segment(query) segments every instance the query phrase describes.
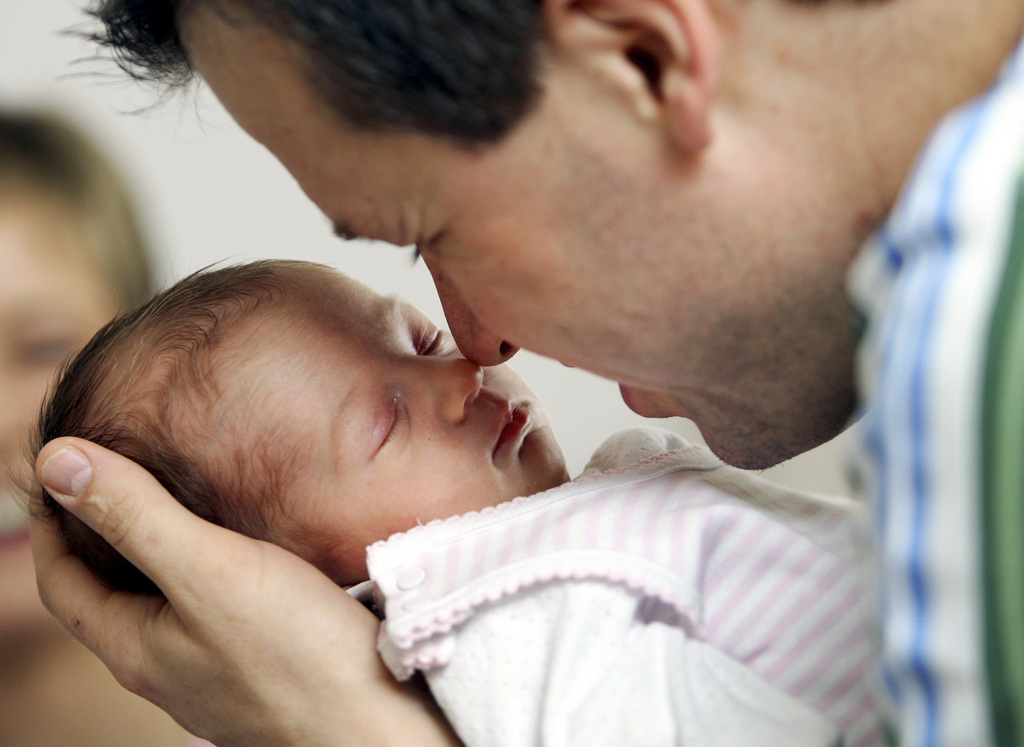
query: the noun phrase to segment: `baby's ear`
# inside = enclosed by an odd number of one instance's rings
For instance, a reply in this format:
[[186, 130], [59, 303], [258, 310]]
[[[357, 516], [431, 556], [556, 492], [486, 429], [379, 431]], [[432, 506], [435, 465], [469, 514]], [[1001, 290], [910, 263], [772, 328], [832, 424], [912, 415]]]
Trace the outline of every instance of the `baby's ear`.
[[634, 112], [642, 121], [659, 123], [677, 144], [689, 153], [697, 153], [709, 144], [711, 104], [717, 91], [721, 72], [719, 30], [706, 0], [545, 0], [544, 21], [555, 65], [560, 58], [580, 62], [624, 94]]

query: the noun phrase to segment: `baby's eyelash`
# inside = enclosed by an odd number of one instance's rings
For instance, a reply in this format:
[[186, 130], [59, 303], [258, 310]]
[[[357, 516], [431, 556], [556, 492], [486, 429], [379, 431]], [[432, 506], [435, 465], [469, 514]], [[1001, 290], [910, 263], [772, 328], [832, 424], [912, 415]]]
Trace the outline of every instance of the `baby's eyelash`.
[[418, 245], [414, 245], [412, 249], [411, 256], [410, 266], [414, 266], [421, 260], [422, 254]]
[[390, 442], [396, 433], [399, 426], [404, 420], [406, 416], [405, 408], [401, 397], [396, 396], [393, 400], [394, 412], [392, 422], [388, 432], [381, 443], [381, 449]]
[[432, 355], [436, 353], [439, 344], [441, 340], [441, 334], [440, 330], [435, 330], [433, 336], [427, 339], [427, 344], [421, 344], [417, 350], [417, 355], [426, 356]]

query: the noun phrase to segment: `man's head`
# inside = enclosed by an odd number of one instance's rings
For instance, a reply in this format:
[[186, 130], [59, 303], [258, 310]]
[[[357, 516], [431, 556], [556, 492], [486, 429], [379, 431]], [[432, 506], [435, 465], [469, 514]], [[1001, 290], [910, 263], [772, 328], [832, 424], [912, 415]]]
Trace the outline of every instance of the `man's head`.
[[148, 0], [144, 1], [100, 0], [91, 12], [105, 24], [97, 40], [114, 48], [123, 66], [138, 77], [171, 86], [186, 84], [195, 74], [180, 38], [177, 19], [200, 6], [216, 9], [227, 17], [261, 24], [308, 51], [306, 72], [319, 92], [346, 121], [373, 131], [417, 131], [474, 146], [497, 141], [529, 111], [539, 93], [537, 76], [539, 40], [543, 32], [540, 0], [458, 0], [442, 3], [410, 3], [403, 0], [379, 0], [375, 2], [296, 0]]
[[[293, 550], [345, 585], [365, 579], [365, 546], [419, 523], [470, 511], [552, 487], [567, 479], [561, 453], [537, 399], [506, 366], [484, 370], [459, 355], [450, 337], [409, 304], [380, 295], [329, 268], [297, 262], [262, 262], [195, 274], [103, 329], [63, 373], [42, 414], [36, 447], [58, 436], [83, 436], [132, 458], [151, 471], [179, 501], [207, 520]], [[71, 547], [116, 586], [145, 587], [145, 581], [103, 541], [45, 495], [46, 509], [56, 514]]]
[[[343, 235], [359, 235], [401, 245], [416, 244], [434, 278], [455, 338], [465, 355], [482, 364], [499, 363], [521, 346], [621, 382], [628, 402], [641, 412], [690, 416], [719, 455], [742, 466], [766, 466], [828, 439], [843, 427], [853, 407], [852, 342], [844, 286], [846, 269], [859, 245], [890, 207], [913, 153], [936, 116], [982, 80], [963, 54], [938, 76], [934, 54], [948, 54], [943, 32], [962, 27], [963, 4], [943, 2], [733, 2], [729, 0], [548, 0], [520, 3], [382, 3], [189, 0], [134, 25], [114, 24], [108, 43], [122, 44], [137, 67], [154, 48], [147, 71], [197, 70], [243, 128], [277, 156]], [[510, 43], [492, 48], [491, 31], [506, 32]], [[930, 23], [907, 25], [907, 14], [929, 14]], [[942, 86], [925, 94], [921, 81], [942, 77]], [[152, 3], [130, 3], [133, 14]]]

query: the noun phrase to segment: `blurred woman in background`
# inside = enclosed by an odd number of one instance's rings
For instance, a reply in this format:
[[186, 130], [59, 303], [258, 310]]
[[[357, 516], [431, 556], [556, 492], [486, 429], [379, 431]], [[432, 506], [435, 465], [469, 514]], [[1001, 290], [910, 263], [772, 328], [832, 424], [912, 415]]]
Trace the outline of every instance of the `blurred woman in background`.
[[122, 307], [137, 303], [155, 289], [150, 259], [126, 185], [107, 159], [77, 130], [59, 118], [43, 113], [0, 112], [0, 747], [165, 747], [200, 744], [151, 704], [121, 688], [98, 660], [47, 613], [37, 596], [25, 507], [16, 492], [25, 472], [24, 433], [37, 414], [39, 404], [58, 365]]

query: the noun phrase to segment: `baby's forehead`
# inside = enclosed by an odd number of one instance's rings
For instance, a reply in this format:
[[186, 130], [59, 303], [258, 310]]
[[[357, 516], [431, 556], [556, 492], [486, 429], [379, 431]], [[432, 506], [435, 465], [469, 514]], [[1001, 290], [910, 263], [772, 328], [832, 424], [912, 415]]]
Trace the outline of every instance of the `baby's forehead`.
[[343, 273], [321, 265], [299, 266], [293, 267], [284, 289], [284, 299], [302, 308], [315, 309], [338, 309], [371, 307], [389, 302], [387, 298], [367, 285]]
[[389, 347], [397, 341], [403, 345], [412, 328], [422, 336], [437, 328], [433, 322], [417, 308], [398, 296], [382, 294], [362, 282], [325, 266], [299, 264], [286, 266], [274, 293], [232, 320], [223, 329], [215, 358], [224, 363], [259, 362], [294, 349], [326, 340], [348, 339], [357, 344], [372, 347]]
[[287, 346], [313, 337], [362, 336], [382, 322], [390, 321], [394, 314], [391, 301], [363, 284], [339, 273], [323, 268], [301, 268], [286, 275], [277, 292], [232, 320], [227, 320], [222, 329], [219, 351], [229, 356], [247, 349], [258, 351]]
[[322, 266], [315, 266], [308, 268], [301, 268], [293, 283], [288, 286], [282, 300], [293, 312], [329, 319], [333, 323], [349, 323], [362, 332], [370, 328], [384, 329], [404, 326], [411, 317], [427, 319], [420, 310], [404, 299], [396, 295], [381, 293], [367, 285], [347, 275]]

